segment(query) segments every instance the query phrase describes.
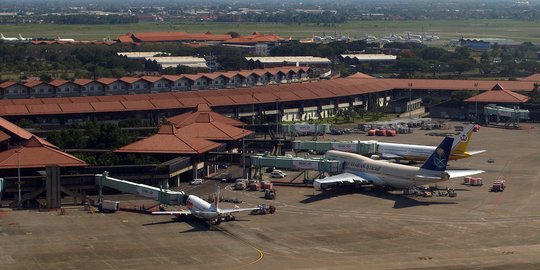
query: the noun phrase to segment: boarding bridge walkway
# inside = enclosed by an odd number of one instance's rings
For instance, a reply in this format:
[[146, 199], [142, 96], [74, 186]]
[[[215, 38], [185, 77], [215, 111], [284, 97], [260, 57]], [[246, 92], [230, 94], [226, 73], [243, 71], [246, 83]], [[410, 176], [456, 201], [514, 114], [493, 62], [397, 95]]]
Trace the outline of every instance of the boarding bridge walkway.
[[337, 150], [346, 152], [350, 152], [363, 155], [370, 155], [378, 153], [378, 142], [374, 140], [366, 141], [301, 141], [297, 140], [292, 142], [292, 147], [295, 152], [308, 151], [313, 151], [319, 154], [323, 154], [330, 150]]
[[95, 177], [96, 184], [99, 188], [100, 203], [102, 200], [102, 187], [106, 187], [114, 189], [124, 193], [128, 193], [152, 199], [157, 201], [162, 204], [173, 205], [183, 205], [185, 201], [185, 197], [187, 196], [184, 192], [172, 191], [168, 189], [164, 189], [151, 186], [118, 179], [114, 178], [108, 176], [108, 172], [103, 172], [103, 174], [96, 174]]
[[[318, 178], [319, 177], [325, 174], [338, 174], [343, 172], [343, 162], [339, 160], [330, 160], [322, 158], [304, 158], [288, 156], [255, 155], [250, 157], [251, 159], [251, 165], [255, 167], [255, 172], [254, 179], [261, 179], [263, 174], [262, 169], [263, 167], [267, 167], [279, 169], [290, 170], [317, 171], [319, 172]], [[306, 173], [305, 175], [306, 180], [308, 179]]]

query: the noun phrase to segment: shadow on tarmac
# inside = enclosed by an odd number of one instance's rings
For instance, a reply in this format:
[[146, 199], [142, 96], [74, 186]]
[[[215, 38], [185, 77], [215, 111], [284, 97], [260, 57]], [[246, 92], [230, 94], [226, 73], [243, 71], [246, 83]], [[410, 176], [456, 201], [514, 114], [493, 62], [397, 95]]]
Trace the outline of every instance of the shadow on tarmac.
[[378, 198], [388, 200], [395, 201], [393, 208], [398, 209], [420, 206], [437, 205], [441, 205], [456, 204], [456, 202], [427, 201], [418, 201], [412, 197], [399, 194], [394, 194], [384, 191], [377, 192], [375, 191], [368, 191], [356, 189], [333, 189], [311, 195], [305, 195], [307, 198], [299, 202], [304, 204], [308, 204], [340, 196], [358, 193], [359, 194]]

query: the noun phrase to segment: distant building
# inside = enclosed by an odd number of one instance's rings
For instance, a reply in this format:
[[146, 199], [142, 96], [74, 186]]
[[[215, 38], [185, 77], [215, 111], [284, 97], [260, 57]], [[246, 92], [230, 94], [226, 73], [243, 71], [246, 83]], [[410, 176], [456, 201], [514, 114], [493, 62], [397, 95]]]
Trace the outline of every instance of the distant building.
[[178, 65], [190, 67], [195, 68], [208, 68], [205, 58], [200, 57], [182, 56], [157, 56], [155, 57], [147, 57], [146, 60], [149, 61], [155, 61], [164, 68], [173, 67], [177, 67]]
[[386, 64], [392, 64], [397, 60], [397, 56], [393, 55], [379, 54], [343, 54], [339, 56], [343, 59], [341, 60], [349, 64], [358, 64], [370, 62], [374, 62]]
[[249, 63], [248, 66], [255, 68], [265, 68], [285, 66], [308, 66], [314, 69], [330, 69], [331, 65], [331, 61], [327, 58], [318, 57], [310, 56], [275, 56], [271, 57], [246, 57], [246, 59]]
[[491, 46], [496, 45], [494, 44], [509, 46], [518, 46], [521, 44], [520, 43], [509, 39], [491, 38], [481, 38], [469, 39], [465, 39], [461, 38], [463, 39], [459, 39], [458, 44], [461, 46], [466, 46], [473, 50], [487, 50], [491, 48]]

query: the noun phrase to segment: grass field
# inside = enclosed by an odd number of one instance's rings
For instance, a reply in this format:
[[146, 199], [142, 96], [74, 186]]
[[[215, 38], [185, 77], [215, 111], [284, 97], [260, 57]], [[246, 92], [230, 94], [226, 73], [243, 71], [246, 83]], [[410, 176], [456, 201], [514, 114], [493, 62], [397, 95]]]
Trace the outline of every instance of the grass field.
[[441, 36], [442, 42], [461, 37], [470, 38], [506, 38], [521, 42], [528, 41], [540, 43], [540, 21], [495, 20], [427, 20], [425, 21], [353, 21], [333, 26], [319, 26], [312, 24], [293, 25], [264, 23], [263, 24], [251, 23], [167, 23], [142, 22], [137, 24], [111, 25], [54, 25], [50, 24], [34, 25], [27, 24], [13, 25], [0, 25], [0, 32], [9, 37], [21, 34], [26, 37], [47, 37], [51, 38], [58, 34], [65, 38], [74, 38], [78, 40], [100, 40], [106, 38], [113, 38], [129, 32], [166, 31], [176, 31], [225, 33], [233, 30], [245, 35], [255, 31], [266, 33], [273, 32], [287, 38], [291, 36], [295, 39], [300, 39], [317, 35], [335, 35], [335, 32], [341, 33], [355, 37], [360, 37], [367, 33], [379, 37], [394, 33], [401, 34], [407, 31], [418, 33], [423, 31]]

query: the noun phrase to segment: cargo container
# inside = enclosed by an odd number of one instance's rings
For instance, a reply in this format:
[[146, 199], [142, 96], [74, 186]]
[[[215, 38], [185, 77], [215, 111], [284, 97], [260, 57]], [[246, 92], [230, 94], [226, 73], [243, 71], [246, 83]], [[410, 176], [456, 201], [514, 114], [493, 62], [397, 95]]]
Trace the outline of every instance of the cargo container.
[[386, 136], [396, 136], [397, 134], [396, 130], [386, 130]]
[[470, 180], [470, 184], [468, 185], [473, 186], [481, 186], [483, 185], [482, 178], [471, 178]]
[[377, 130], [373, 129], [372, 129], [368, 131], [367, 136], [375, 136]]
[[271, 189], [273, 189], [273, 183], [272, 183], [269, 181], [265, 181], [264, 183], [263, 181], [262, 188], [266, 190]]
[[261, 187], [260, 188], [260, 183], [256, 182], [253, 182], [249, 184], [249, 190], [252, 191], [259, 191]]
[[465, 185], [469, 185], [470, 183], [470, 179], [471, 181], [472, 177], [464, 177], [463, 185], [464, 184]]
[[119, 202], [117, 201], [103, 200], [99, 208], [100, 211], [106, 213], [113, 213], [119, 210]]

